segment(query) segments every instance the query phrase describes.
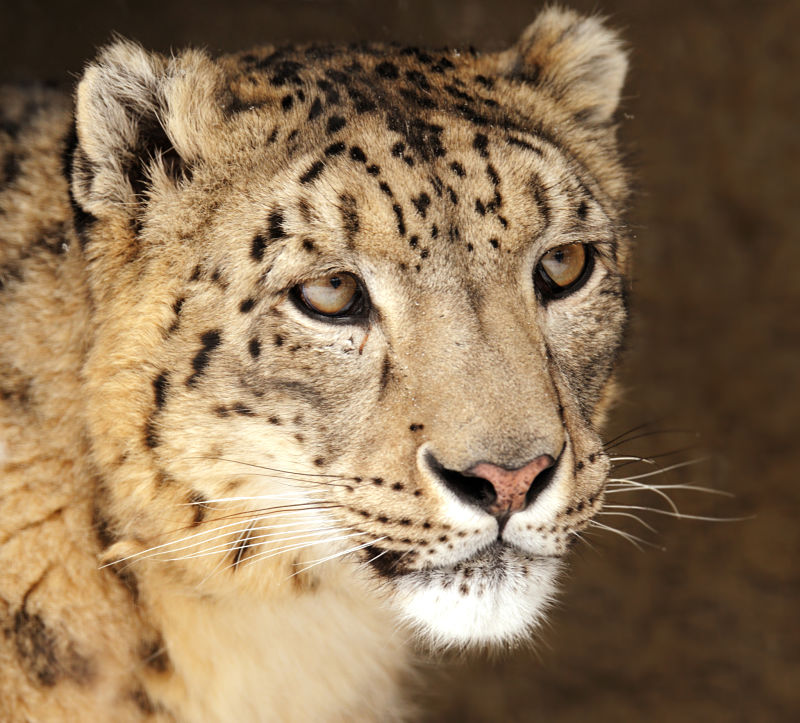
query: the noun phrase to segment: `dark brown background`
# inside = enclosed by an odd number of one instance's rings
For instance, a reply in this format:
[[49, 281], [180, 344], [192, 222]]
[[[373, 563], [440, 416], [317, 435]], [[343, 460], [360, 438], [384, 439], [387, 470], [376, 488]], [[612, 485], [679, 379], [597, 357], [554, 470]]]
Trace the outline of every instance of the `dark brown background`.
[[[575, 554], [566, 592], [535, 650], [487, 660], [477, 656], [447, 662], [444, 675], [431, 671], [426, 692], [431, 721], [800, 721], [800, 549], [798, 461], [795, 438], [800, 421], [797, 366], [800, 347], [800, 235], [797, 230], [800, 183], [800, 2], [574, 1], [575, 8], [609, 14], [631, 44], [632, 71], [626, 89], [621, 134], [637, 172], [638, 188], [630, 219], [639, 248], [634, 297], [635, 322], [623, 373], [626, 390], [610, 427], [610, 435], [646, 421], [656, 429], [686, 429], [699, 435], [662, 434], [637, 440], [619, 449], [653, 455], [690, 443], [712, 454], [707, 462], [651, 480], [708, 485], [734, 492], [735, 499], [695, 494], [676, 497], [686, 513], [755, 517], [735, 524], [648, 517], [660, 529], [657, 537], [623, 517], [601, 519], [667, 547], [640, 552], [613, 534], [591, 535], [594, 551], [585, 546]], [[83, 61], [115, 30], [160, 50], [193, 44], [226, 51], [265, 41], [381, 39], [432, 45], [455, 44], [497, 48], [512, 41], [539, 8], [536, 2], [474, 0], [369, 2], [230, 0], [218, 3], [116, 0], [60, 4], [4, 1], [0, 8], [0, 80], [63, 79], [79, 72]], [[632, 504], [658, 501], [645, 494], [629, 498]], [[697, 455], [691, 450], [675, 456], [679, 461]]]

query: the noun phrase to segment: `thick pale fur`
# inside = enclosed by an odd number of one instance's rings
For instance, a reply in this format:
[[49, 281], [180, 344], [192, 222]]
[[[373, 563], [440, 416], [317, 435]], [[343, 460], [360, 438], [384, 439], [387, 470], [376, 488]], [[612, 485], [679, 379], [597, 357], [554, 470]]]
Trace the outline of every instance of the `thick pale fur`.
[[[609, 467], [597, 429], [613, 393], [612, 373], [624, 326], [628, 243], [620, 216], [627, 191], [616, 148], [613, 118], [627, 65], [619, 40], [599, 20], [552, 8], [543, 12], [515, 46], [498, 54], [443, 53], [370, 45], [360, 48], [264, 48], [218, 59], [193, 50], [166, 58], [118, 40], [88, 66], [73, 100], [45, 91], [2, 91], [0, 231], [0, 718], [7, 720], [319, 721], [400, 720], [410, 715], [401, 693], [412, 667], [411, 636], [442, 646], [507, 644], [530, 634], [546, 611], [566, 549], [599, 508]], [[544, 453], [558, 460], [551, 482], [528, 507], [502, 525], [445, 479], [443, 469], [465, 472], [481, 461], [516, 470]], [[309, 279], [343, 271], [360, 277], [372, 309], [367, 317], [333, 323], [304, 313], [293, 289]], [[536, 265], [546, 250], [577, 242], [591, 244], [595, 269], [578, 291], [548, 302], [533, 288]]]

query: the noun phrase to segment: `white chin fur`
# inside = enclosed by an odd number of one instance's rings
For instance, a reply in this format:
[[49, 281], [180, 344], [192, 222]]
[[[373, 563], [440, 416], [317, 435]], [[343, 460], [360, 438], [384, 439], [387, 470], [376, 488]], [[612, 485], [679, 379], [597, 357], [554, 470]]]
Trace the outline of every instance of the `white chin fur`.
[[556, 592], [556, 580], [560, 567], [559, 560], [552, 558], [529, 558], [507, 547], [499, 549], [494, 546], [469, 560], [448, 568], [439, 568], [404, 574], [394, 581], [396, 603], [403, 619], [418, 632], [423, 641], [436, 648], [512, 644], [526, 638], [541, 622]]

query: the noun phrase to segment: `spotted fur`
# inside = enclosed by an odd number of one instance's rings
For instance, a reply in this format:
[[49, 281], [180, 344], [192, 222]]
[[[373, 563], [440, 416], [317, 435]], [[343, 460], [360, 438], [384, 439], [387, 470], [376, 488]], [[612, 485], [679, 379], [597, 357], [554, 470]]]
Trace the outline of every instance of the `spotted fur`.
[[[88, 65], [73, 100], [46, 91], [3, 90], [0, 132], [0, 463], [0, 708], [9, 720], [400, 720], [408, 714], [399, 694], [410, 666], [409, 635], [442, 646], [508, 643], [531, 633], [551, 598], [562, 557], [601, 505], [609, 465], [597, 430], [613, 394], [613, 370], [624, 329], [629, 244], [621, 216], [628, 188], [616, 149], [614, 117], [627, 64], [618, 38], [597, 19], [550, 8], [506, 51], [488, 54], [378, 45], [271, 47], [215, 58], [194, 49], [167, 58], [117, 40]], [[293, 289], [306, 280], [346, 271], [362, 279], [368, 314], [335, 322], [302, 311]], [[513, 471], [547, 455], [556, 462], [524, 509], [493, 516], [480, 500], [493, 493], [488, 481], [465, 473], [482, 462]], [[585, 285], [562, 299], [545, 299], [535, 289], [533, 274], [544, 252], [564, 243], [590, 243], [595, 264]]]

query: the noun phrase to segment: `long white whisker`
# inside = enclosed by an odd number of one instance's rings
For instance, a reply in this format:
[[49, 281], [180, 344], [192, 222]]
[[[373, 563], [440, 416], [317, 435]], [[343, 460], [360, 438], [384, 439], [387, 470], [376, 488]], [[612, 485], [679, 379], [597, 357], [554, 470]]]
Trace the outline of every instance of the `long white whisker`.
[[[159, 562], [167, 562], [198, 558], [221, 553], [230, 552], [240, 547], [236, 544], [239, 540], [235, 540], [208, 548], [204, 550], [189, 554], [171, 558], [160, 559]], [[325, 534], [337, 528], [323, 528], [316, 531], [283, 537], [279, 542], [285, 542], [291, 540], [304, 539]], [[269, 535], [250, 536], [248, 539], [253, 541], [269, 537]], [[264, 543], [249, 543], [243, 547], [259, 545]]]
[[[244, 564], [252, 564], [260, 559], [267, 559], [281, 553], [287, 551], [280, 548], [276, 550], [268, 550], [249, 557]], [[327, 539], [314, 541], [310, 543], [307, 543], [307, 546], [318, 544], [326, 544], [337, 541], [351, 538], [363, 534], [362, 532], [355, 532], [347, 535], [343, 535]]]
[[625, 532], [599, 522], [595, 519], [589, 521], [590, 525], [612, 532], [626, 539], [638, 549], [642, 551], [639, 543], [659, 549], [663, 550], [666, 548], [661, 548], [653, 543], [630, 533]]
[[629, 481], [655, 476], [677, 469], [702, 463], [708, 459], [707, 457], [703, 457], [674, 464], [657, 470], [624, 478]]
[[[677, 512], [678, 508], [669, 496], [658, 488], [644, 483], [633, 482], [624, 479], [626, 489], [608, 489], [608, 484], [606, 487], [605, 494], [611, 494], [615, 492], [622, 491], [628, 492], [636, 490], [648, 490], [662, 497], [673, 510]], [[622, 480], [618, 480], [618, 482], [622, 482]]]
[[192, 459], [203, 459], [215, 461], [220, 461], [263, 470], [283, 475], [294, 475], [303, 477], [336, 479], [343, 480], [349, 480], [350, 478], [340, 475], [327, 474], [321, 473], [314, 473], [279, 469], [266, 466], [219, 457], [204, 457], [195, 457]]
[[188, 506], [195, 505], [206, 506], [211, 504], [257, 500], [293, 500], [300, 504], [307, 502], [315, 502], [319, 500], [315, 499], [304, 499], [308, 496], [316, 495], [321, 496], [325, 495], [324, 491], [310, 491], [303, 495], [303, 499], [298, 499], [297, 493], [276, 494], [268, 495], [244, 496], [212, 499], [193, 502], [182, 503], [181, 506]]
[[[611, 516], [625, 516], [633, 519], [649, 530], [654, 533], [658, 533], [658, 530], [634, 514], [622, 512], [606, 512], [604, 511], [597, 513], [599, 517], [604, 515]], [[604, 506], [603, 510], [610, 508], [615, 508], [619, 506]]]
[[734, 517], [726, 518], [703, 516], [688, 514], [655, 508], [641, 506], [623, 505], [607, 505], [606, 508], [621, 509], [640, 510], [682, 519], [689, 519], [714, 522], [738, 522], [755, 518], [753, 516], [745, 517]]
[[700, 486], [684, 484], [652, 485], [642, 483], [630, 482], [626, 479], [613, 479], [609, 481], [616, 483], [608, 486], [614, 487], [616, 492], [625, 491], [630, 492], [636, 490], [624, 488], [634, 487], [649, 490], [670, 490], [675, 489], [695, 491], [729, 497], [735, 497], [733, 493], [723, 490]]
[[[372, 545], [385, 539], [385, 536], [367, 542], [357, 546], [347, 549], [317, 560], [313, 561], [308, 565], [302, 569], [292, 573], [289, 578], [306, 571], [311, 568], [329, 561]], [[360, 535], [364, 533], [356, 533]]]
[[[100, 569], [136, 558], [147, 556], [157, 550], [174, 546], [195, 538], [201, 537], [234, 527], [245, 527], [254, 520], [264, 519], [267, 515], [256, 515], [255, 517], [243, 518], [233, 522], [218, 526], [198, 532], [180, 539], [160, 544], [107, 563], [101, 566]], [[307, 510], [300, 510], [296, 511], [284, 512], [271, 515], [271, 517], [284, 517], [303, 513], [307, 513]], [[202, 544], [224, 536], [230, 533], [223, 533], [205, 540], [200, 540], [195, 544]], [[166, 550], [167, 555], [168, 554], [179, 550]], [[315, 519], [319, 517], [319, 513], [316, 515], [308, 519]], [[302, 524], [300, 522], [287, 524]]]

